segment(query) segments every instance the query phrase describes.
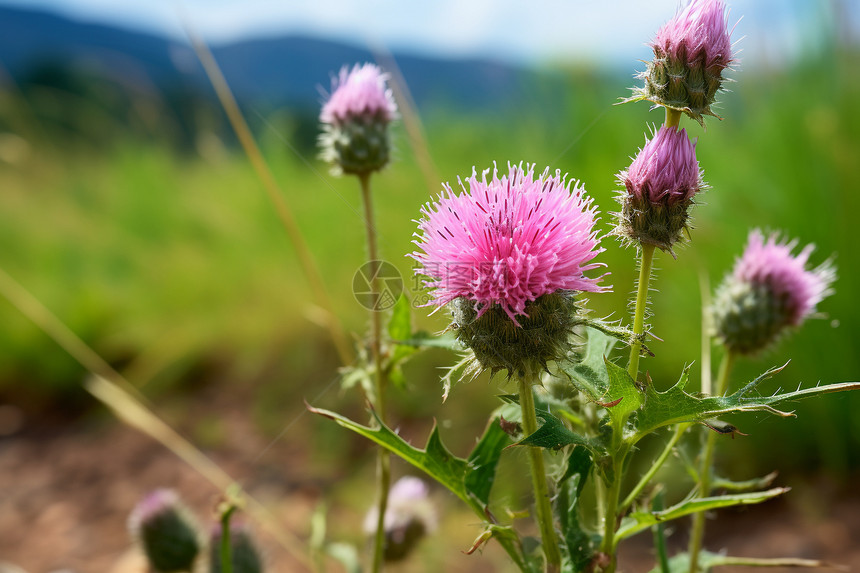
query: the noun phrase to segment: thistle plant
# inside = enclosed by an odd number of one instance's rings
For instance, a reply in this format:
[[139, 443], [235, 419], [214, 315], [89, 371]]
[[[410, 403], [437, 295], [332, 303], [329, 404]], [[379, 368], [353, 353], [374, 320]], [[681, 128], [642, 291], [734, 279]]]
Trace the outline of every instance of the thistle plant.
[[152, 570], [158, 573], [194, 572], [203, 545], [199, 528], [193, 516], [181, 502], [177, 494], [171, 490], [160, 489], [150, 493], [141, 500], [131, 513], [128, 522], [129, 531], [145, 555]]
[[242, 521], [233, 522], [232, 517], [241, 502], [238, 490], [232, 487], [227, 490], [225, 499], [218, 503], [216, 509], [218, 521], [212, 526], [208, 538], [203, 535], [193, 514], [184, 506], [175, 492], [167, 489], [155, 490], [143, 498], [134, 509], [128, 519], [129, 531], [145, 557], [150, 570], [155, 573], [199, 573], [206, 571], [213, 573], [264, 573], [263, 560], [247, 524]]
[[176, 493], [170, 490], [161, 489], [148, 494], [135, 508], [129, 517], [128, 526], [132, 536], [140, 546], [153, 570], [159, 573], [192, 572], [202, 548], [199, 529], [192, 515], [181, 503]]
[[[630, 101], [648, 100], [665, 111], [665, 119], [619, 176], [621, 209], [611, 234], [635, 251], [639, 274], [629, 327], [589, 318], [583, 292], [596, 297], [609, 290], [598, 258], [603, 249], [597, 209], [581, 184], [559, 173], [522, 163], [472, 173], [457, 191], [445, 183], [441, 194], [422, 208], [412, 258], [428, 292], [427, 305], [448, 316], [447, 333], [436, 340], [412, 331], [408, 307], [395, 310], [389, 324], [391, 354], [409, 357], [422, 346], [449, 347], [465, 356], [443, 379], [442, 400], [451, 394], [454, 377], [473, 378], [486, 372], [504, 388], [500, 403], [471, 452], [461, 459], [446, 448], [435, 426], [423, 449], [411, 445], [385, 423], [384, 410], [373, 409], [374, 423], [364, 426], [332, 411], [310, 408], [389, 450], [445, 487], [473, 511], [483, 526], [467, 553], [473, 553], [492, 539], [499, 543], [520, 571], [615, 573], [619, 543], [636, 534], [652, 528], [661, 560], [655, 571], [701, 573], [721, 565], [820, 565], [813, 561], [734, 558], [704, 551], [704, 512], [726, 507], [760, 503], [787, 492], [785, 488], [723, 493], [713, 492], [713, 458], [718, 437], [741, 431], [723, 419], [728, 413], [763, 412], [788, 418], [783, 404], [826, 393], [860, 389], [860, 382], [837, 383], [768, 394], [759, 388], [785, 367], [773, 368], [729, 393], [731, 366], [737, 357], [758, 355], [811, 315], [830, 291], [835, 275], [829, 262], [808, 270], [811, 246], [792, 255], [795, 245], [753, 230], [746, 252], [720, 287], [709, 310], [715, 340], [726, 348], [715, 387], [709, 386], [710, 371], [703, 372], [701, 393], [689, 390], [692, 357], [684, 357], [677, 382], [660, 392], [640, 367], [641, 357], [665, 351], [645, 321], [656, 250], [678, 257], [677, 244], [694, 240], [690, 215], [699, 194], [706, 189], [694, 142], [680, 124], [684, 114], [704, 125], [733, 61], [726, 9], [721, 0], [693, 0], [659, 31], [652, 45], [655, 53]], [[492, 496], [498, 461], [510, 449], [525, 450], [531, 481], [534, 511], [507, 506]], [[690, 490], [664, 492], [673, 504], [665, 508], [658, 473], [686, 434], [695, 429], [706, 435]], [[409, 540], [410, 523], [428, 524], [397, 513], [393, 503], [370, 511], [368, 525], [377, 522], [378, 554], [392, 560], [404, 553], [394, 540]], [[670, 557], [666, 551], [663, 522], [693, 515], [689, 550]], [[642, 457], [639, 441], [666, 428], [672, 429], [669, 439], [641, 476], [629, 476], [632, 459]], [[533, 515], [533, 524], [515, 521], [526, 513]]]
[[[333, 83], [332, 93], [324, 104], [320, 115], [323, 131], [320, 137], [321, 158], [329, 162], [335, 175], [348, 174], [356, 175], [359, 181], [362, 195], [369, 262], [372, 267], [370, 285], [373, 303], [369, 309], [371, 327], [370, 346], [372, 365], [368, 368], [374, 379], [373, 387], [365, 390], [383, 424], [387, 417], [386, 407], [387, 367], [383, 363], [383, 339], [381, 313], [383, 309], [378, 306], [381, 291], [378, 273], [380, 264], [370, 182], [370, 175], [388, 165], [390, 155], [389, 123], [397, 117], [397, 109], [392, 92], [386, 85], [387, 76], [374, 64], [356, 65], [350, 70], [344, 66]], [[377, 462], [378, 486], [377, 522], [372, 561], [373, 571], [380, 571], [384, 556], [385, 533], [384, 520], [390, 483], [390, 461], [388, 452], [380, 447]]]

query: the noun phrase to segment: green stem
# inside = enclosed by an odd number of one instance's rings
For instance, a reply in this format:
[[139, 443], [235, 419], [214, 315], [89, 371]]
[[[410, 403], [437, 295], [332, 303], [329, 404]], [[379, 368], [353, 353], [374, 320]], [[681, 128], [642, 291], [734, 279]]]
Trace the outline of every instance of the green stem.
[[[706, 497], [710, 495], [712, 474], [712, 469], [717, 432], [710, 431], [707, 436], [699, 474], [699, 497]], [[702, 547], [705, 525], [705, 513], [701, 512], [694, 515], [693, 520], [693, 527], [689, 545], [690, 567], [690, 573], [696, 573], [698, 569], [698, 558]], [[720, 396], [725, 393], [729, 377], [735, 358], [733, 354], [727, 350], [722, 359], [716, 383], [716, 395]]]
[[[622, 480], [622, 470], [630, 447], [626, 442], [620, 442], [613, 449], [611, 461], [613, 480], [608, 486], [604, 517], [604, 530], [600, 551], [610, 558], [610, 564], [602, 571], [606, 573], [615, 573], [617, 562], [615, 532], [618, 520], [620, 491]], [[620, 434], [617, 428], [613, 428], [613, 435]]]
[[232, 552], [230, 533], [230, 521], [232, 513], [235, 511], [235, 507], [231, 505], [227, 510], [222, 513], [221, 520], [222, 529], [221, 534], [220, 551], [221, 569], [223, 573], [233, 573]]
[[633, 503], [641, 492], [660, 469], [684, 433], [691, 424], [687, 423], [681, 423], [676, 425], [674, 434], [661, 453], [637, 484], [620, 504], [619, 511], [623, 512]]
[[[561, 556], [554, 524], [542, 451], [539, 447], [527, 447], [528, 453], [530, 459], [532, 482], [535, 495], [536, 507], [536, 517], [541, 535], [541, 541], [546, 561], [545, 573], [559, 573], [561, 565]], [[519, 386], [520, 405], [522, 410], [522, 424], [524, 435], [529, 436], [538, 430], [532, 386], [534, 382], [532, 375], [528, 374], [520, 377]]]
[[[642, 243], [641, 250], [640, 269], [634, 313], [634, 317], [633, 330], [636, 335], [642, 335], [644, 332], [644, 321], [647, 304], [648, 287], [650, 280], [653, 257], [655, 246]], [[640, 355], [641, 341], [637, 338], [631, 346], [630, 356], [628, 366], [628, 372], [633, 379], [637, 380]]]
[[677, 128], [679, 126], [682, 115], [682, 111], [671, 109], [665, 106], [665, 120], [664, 125], [667, 127], [673, 127]]
[[[390, 453], [385, 449], [380, 447], [377, 452], [378, 510], [377, 526], [374, 542], [373, 563], [372, 572], [377, 573], [382, 570], [385, 538], [384, 519], [388, 501], [388, 494], [390, 487]], [[386, 383], [382, 362], [381, 310], [372, 307], [370, 311], [371, 329], [371, 351], [374, 365], [375, 395], [374, 407], [382, 423], [386, 423], [385, 387]], [[359, 175], [363, 200], [369, 258], [371, 262], [379, 261], [378, 256], [369, 173]], [[375, 298], [380, 291], [378, 273], [374, 272], [371, 279], [372, 301], [377, 302]]]
[[[665, 523], [661, 522], [652, 527], [655, 547], [657, 555], [661, 573], [670, 573], [670, 569], [666, 542], [665, 527]], [[653, 512], [658, 512], [664, 510], [664, 494], [661, 490], [655, 497], [651, 508]]]

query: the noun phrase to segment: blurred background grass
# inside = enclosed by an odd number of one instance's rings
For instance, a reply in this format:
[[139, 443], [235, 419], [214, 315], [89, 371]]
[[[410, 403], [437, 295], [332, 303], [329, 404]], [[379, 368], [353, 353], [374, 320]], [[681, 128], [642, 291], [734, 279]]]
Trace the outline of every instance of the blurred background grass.
[[[46, 66], [23, 83], [5, 82], [0, 91], [0, 265], [156, 402], [193, 411], [194, 392], [215, 383], [223, 392], [252, 393], [252, 418], [272, 438], [303, 410], [302, 399], [346, 403], [361, 417], [358, 395], [341, 396], [335, 386], [337, 362], [292, 249], [253, 171], [235, 143], [218, 106], [210, 99], [142, 95], [95, 74]], [[785, 66], [758, 65], [731, 75], [738, 80], [721, 98], [724, 121], [709, 121], [707, 132], [686, 120], [711, 189], [696, 208], [692, 243], [678, 251], [678, 260], [658, 254], [657, 291], [652, 298], [655, 357], [643, 363], [660, 388], [673, 383], [684, 363], [700, 361], [700, 275], [714, 287], [739, 255], [751, 227], [777, 230], [817, 246], [814, 264], [833, 254], [840, 273], [835, 293], [819, 307], [824, 314], [759, 359], [738, 364], [736, 384], [790, 358], [792, 364], [764, 389], [854, 380], [860, 375], [860, 316], [855, 297], [860, 290], [860, 253], [856, 239], [860, 153], [860, 82], [858, 49], [834, 40]], [[616, 174], [643, 143], [647, 122], [660, 123], [663, 115], [644, 104], [614, 105], [632, 83], [628, 77], [583, 66], [555, 64], [521, 76], [528, 84], [516, 107], [466, 110], [431, 102], [421, 106], [429, 149], [443, 182], [510, 160], [558, 168], [583, 182], [603, 212], [602, 231], [611, 230]], [[245, 103], [245, 111], [317, 260], [337, 310], [350, 332], [364, 332], [366, 314], [352, 296], [352, 276], [365, 258], [357, 181], [331, 177], [315, 158], [316, 110]], [[739, 478], [778, 469], [789, 472], [823, 471], [839, 478], [860, 465], [860, 394], [833, 395], [797, 406], [797, 421], [757, 415], [735, 421], [749, 436], [724, 449], [728, 473]], [[82, 369], [8, 303], [0, 303], [0, 398], [22, 409], [33, 427], [56, 425], [88, 414], [95, 405], [81, 389]], [[408, 389], [395, 392], [397, 422], [426, 430], [436, 415], [457, 452], [468, 446], [487, 418], [500, 382], [480, 380], [458, 387], [442, 407], [438, 368], [454, 361], [450, 355], [434, 350], [407, 368]], [[390, 168], [373, 179], [383, 257], [398, 266], [411, 287], [409, 253], [419, 208], [442, 184], [427, 188], [401, 124], [394, 125], [398, 154]], [[634, 279], [633, 254], [608, 237], [602, 259], [611, 273], [612, 294], [590, 297], [594, 314], [623, 319]], [[342, 431], [327, 422], [304, 421], [314, 434], [315, 469], [338, 476], [346, 447]], [[217, 423], [203, 418], [196, 437], [205, 443], [218, 441]], [[436, 332], [445, 326], [444, 317], [415, 312], [420, 327]]]

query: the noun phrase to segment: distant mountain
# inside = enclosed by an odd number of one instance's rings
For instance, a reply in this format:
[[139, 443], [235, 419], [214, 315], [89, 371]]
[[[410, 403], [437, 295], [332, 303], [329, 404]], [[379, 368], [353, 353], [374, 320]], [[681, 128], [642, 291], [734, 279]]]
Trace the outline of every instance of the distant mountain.
[[[211, 97], [211, 90], [196, 56], [188, 45], [165, 37], [101, 24], [78, 21], [50, 12], [0, 6], [0, 62], [17, 82], [25, 82], [43, 67], [100, 74], [138, 91], [197, 90]], [[250, 40], [215, 46], [211, 49], [239, 100], [315, 108], [321, 99], [319, 88], [329, 89], [331, 75], [345, 64], [374, 60], [373, 55], [367, 50], [345, 44], [305, 37], [286, 36]], [[488, 60], [444, 60], [395, 53], [395, 58], [418, 105], [494, 109], [517, 106], [528, 100], [538, 72]], [[554, 79], [543, 77], [544, 83]]]

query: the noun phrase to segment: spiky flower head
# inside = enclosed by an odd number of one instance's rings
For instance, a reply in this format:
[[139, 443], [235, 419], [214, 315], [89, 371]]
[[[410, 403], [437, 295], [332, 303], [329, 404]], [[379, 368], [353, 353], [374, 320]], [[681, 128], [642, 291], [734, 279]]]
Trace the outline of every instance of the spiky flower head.
[[152, 492], [143, 498], [129, 515], [128, 526], [131, 533], [141, 546], [153, 570], [158, 573], [170, 573], [192, 570], [201, 546], [198, 526], [189, 511], [183, 506], [175, 492], [163, 488]]
[[725, 4], [722, 0], [692, 0], [677, 12], [675, 16], [660, 29], [651, 44], [655, 58], [647, 64], [647, 70], [639, 74], [639, 78], [644, 80], [644, 86], [633, 90], [635, 95], [626, 101], [648, 100], [658, 105], [684, 112], [704, 126], [703, 115], [711, 115], [716, 117], [711, 108], [724, 80], [722, 73], [733, 64], [732, 48]]
[[[230, 524], [230, 539], [232, 572], [237, 573], [263, 573], [263, 560], [254, 542], [250, 529], [244, 522], [238, 520]], [[210, 573], [219, 573], [223, 572], [222, 565], [221, 548], [223, 537], [223, 526], [219, 523], [215, 523], [212, 528], [210, 538]]]
[[617, 214], [618, 224], [614, 233], [630, 242], [651, 244], [670, 252], [674, 244], [681, 239], [682, 232], [689, 224], [689, 210], [694, 200], [694, 196], [705, 187], [695, 152], [695, 146], [689, 139], [684, 129], [662, 126], [643, 146], [627, 170], [619, 173], [618, 179], [623, 187], [618, 198], [623, 210]]
[[808, 259], [814, 247], [808, 244], [796, 255], [792, 254], [798, 241], [784, 242], [775, 233], [766, 238], [759, 230], [752, 230], [743, 256], [736, 262], [733, 272], [726, 277], [716, 293], [712, 311], [715, 334], [729, 350], [742, 354], [753, 354], [771, 345], [789, 328], [798, 326], [815, 311], [817, 304], [832, 292], [830, 287], [835, 278], [835, 270], [829, 261], [811, 270], [807, 269]]
[[[399, 479], [390, 490], [383, 523], [385, 534], [384, 557], [386, 561], [398, 561], [404, 559], [424, 536], [436, 530], [438, 519], [436, 508], [430, 499], [428, 485], [418, 477], [406, 476]], [[376, 530], [378, 518], [378, 508], [373, 507], [365, 517], [364, 528], [367, 535], [373, 535]]]
[[344, 65], [337, 77], [332, 79], [332, 93], [324, 104], [320, 115], [323, 131], [319, 138], [322, 159], [332, 164], [334, 173], [366, 174], [383, 168], [389, 162], [390, 148], [388, 124], [397, 117], [397, 108], [391, 91], [386, 84], [388, 76], [375, 65], [367, 63], [362, 65], [356, 64], [351, 70]]
[[509, 165], [508, 173], [500, 177], [494, 167], [491, 180], [486, 169], [479, 180], [474, 169], [467, 188], [460, 182], [462, 192], [456, 195], [447, 183], [437, 201], [424, 207], [415, 244], [422, 250], [411, 255], [419, 264], [416, 273], [426, 276], [425, 285], [433, 290], [430, 305], [449, 305], [458, 339], [473, 350], [480, 367], [495, 371], [503, 369], [518, 375], [563, 356], [567, 349], [567, 336], [575, 320], [574, 292], [579, 291], [602, 292], [601, 277], [589, 278], [584, 273], [601, 265], [592, 261], [601, 250], [595, 224], [597, 213], [583, 187], [557, 172], [551, 175], [548, 168], [535, 178], [534, 166]]

